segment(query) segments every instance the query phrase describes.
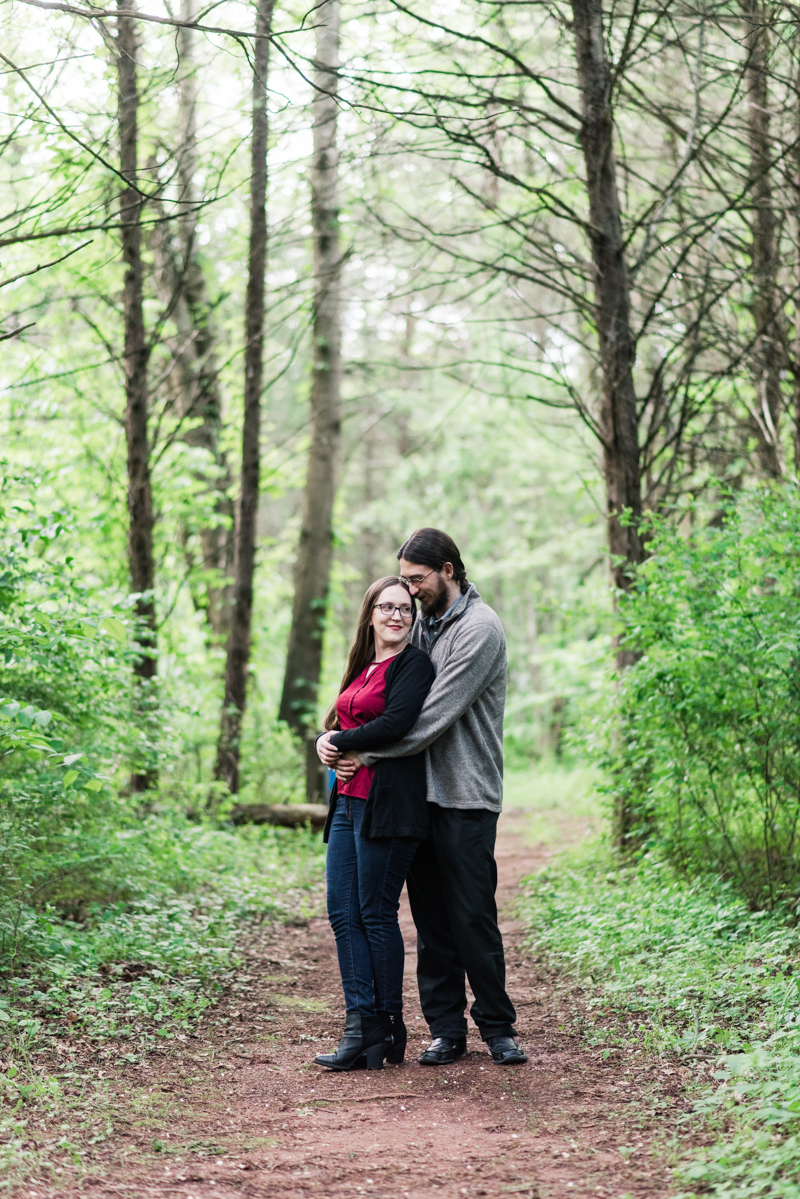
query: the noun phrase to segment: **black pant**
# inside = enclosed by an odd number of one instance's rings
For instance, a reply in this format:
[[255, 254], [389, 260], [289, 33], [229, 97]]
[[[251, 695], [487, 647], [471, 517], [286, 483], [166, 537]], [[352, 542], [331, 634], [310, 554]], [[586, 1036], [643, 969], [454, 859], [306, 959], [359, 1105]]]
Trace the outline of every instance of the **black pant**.
[[495, 899], [497, 871], [494, 855], [497, 814], [483, 809], [469, 810], [447, 809], [431, 803], [431, 839], [421, 843], [407, 877], [408, 894], [418, 934], [418, 981], [422, 1010], [433, 1037], [461, 1038], [467, 1034], [465, 972], [476, 999], [470, 1013], [485, 1040], [495, 1035], [513, 1036], [516, 1013], [505, 989], [505, 961]]

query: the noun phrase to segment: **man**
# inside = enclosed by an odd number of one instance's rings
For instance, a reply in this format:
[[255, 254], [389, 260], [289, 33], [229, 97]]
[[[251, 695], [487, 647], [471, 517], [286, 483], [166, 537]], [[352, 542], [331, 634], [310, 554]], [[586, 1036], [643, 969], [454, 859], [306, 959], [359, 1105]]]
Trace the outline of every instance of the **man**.
[[[502, 742], [506, 679], [505, 638], [500, 620], [469, 582], [456, 543], [440, 529], [417, 529], [398, 551], [401, 573], [422, 608], [409, 640], [429, 653], [437, 676], [414, 729], [402, 740], [383, 750], [361, 755], [360, 762], [369, 766], [380, 758], [408, 756], [426, 749], [428, 800], [431, 805], [431, 839], [421, 844], [407, 879], [408, 893], [418, 934], [418, 980], [422, 1009], [434, 1040], [419, 1059], [422, 1065], [447, 1065], [465, 1054], [467, 1034], [465, 972], [476, 999], [470, 1011], [496, 1064], [505, 1065], [528, 1061], [515, 1039], [515, 1011], [505, 989], [505, 962], [495, 900], [497, 873], [494, 852], [497, 820], [502, 804]], [[319, 742], [320, 758], [343, 775], [356, 769], [360, 759], [338, 761], [334, 750]]]

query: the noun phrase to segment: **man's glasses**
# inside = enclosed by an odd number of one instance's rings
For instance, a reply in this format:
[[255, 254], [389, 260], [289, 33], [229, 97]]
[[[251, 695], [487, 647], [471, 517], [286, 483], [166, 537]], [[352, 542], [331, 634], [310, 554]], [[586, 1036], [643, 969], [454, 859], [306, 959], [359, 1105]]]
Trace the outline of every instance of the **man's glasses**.
[[410, 619], [413, 613], [413, 609], [411, 605], [406, 604], [400, 605], [396, 605], [388, 603], [378, 603], [373, 606], [379, 609], [384, 616], [391, 616], [397, 611], [403, 619]]
[[426, 580], [429, 575], [436, 572], [434, 569], [421, 576], [406, 577], [401, 576], [403, 580], [406, 584], [418, 587]]

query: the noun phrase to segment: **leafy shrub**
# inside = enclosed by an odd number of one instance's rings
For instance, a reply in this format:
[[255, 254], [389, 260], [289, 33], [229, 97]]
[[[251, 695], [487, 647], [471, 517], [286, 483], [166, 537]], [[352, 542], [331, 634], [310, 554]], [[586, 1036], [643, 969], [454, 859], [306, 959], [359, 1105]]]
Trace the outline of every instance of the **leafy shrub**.
[[644, 655], [626, 674], [618, 693], [621, 732], [610, 744], [606, 756], [615, 794], [635, 815], [633, 835], [638, 842], [654, 846], [688, 874], [715, 871], [736, 883], [754, 907], [774, 905], [800, 887], [800, 530], [800, 489], [795, 485], [758, 489], [725, 504], [715, 525], [692, 529], [688, 537], [665, 518], [651, 519], [651, 558], [638, 570], [632, 595], [623, 607], [626, 642]]
[[[283, 830], [232, 830], [202, 821], [196, 814], [207, 800], [208, 786], [168, 778], [162, 790], [143, 797], [127, 792], [129, 770], [166, 742], [157, 707], [142, 715], [135, 702], [130, 665], [135, 652], [128, 598], [111, 597], [80, 575], [61, 547], [69, 519], [66, 513], [40, 514], [19, 486], [12, 504], [0, 489], [0, 987], [11, 999], [0, 1003], [0, 1034], [35, 1038], [46, 1024], [43, 1013], [60, 1019], [69, 1007], [92, 1012], [87, 1024], [107, 1031], [158, 1020], [161, 1008], [197, 1013], [207, 1001], [202, 991], [229, 962], [238, 921], [249, 913], [280, 915], [302, 908], [321, 871], [319, 838]], [[141, 974], [125, 980], [117, 970], [133, 960]], [[193, 820], [184, 815], [187, 805], [196, 808]]]
[[134, 717], [130, 683], [133, 648], [128, 646], [128, 614], [124, 603], [110, 601], [80, 577], [60, 547], [68, 520], [66, 513], [40, 515], [31, 503], [18, 498], [6, 510], [0, 509], [0, 953], [8, 953], [17, 939], [22, 909], [60, 903], [63, 912], [75, 911], [77, 904], [122, 894], [119, 887], [108, 889], [110, 863], [123, 857], [112, 833], [138, 817], [131, 800], [121, 799], [113, 784], [140, 752], [147, 732]]

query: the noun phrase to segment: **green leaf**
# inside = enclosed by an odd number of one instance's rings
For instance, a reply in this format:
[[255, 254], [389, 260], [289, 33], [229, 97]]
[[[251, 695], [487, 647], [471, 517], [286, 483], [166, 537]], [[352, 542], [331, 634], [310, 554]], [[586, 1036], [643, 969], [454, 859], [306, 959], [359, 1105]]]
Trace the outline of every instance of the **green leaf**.
[[95, 638], [97, 634], [97, 630], [95, 626], [85, 621], [81, 621], [80, 626], [80, 634], [89, 639]]
[[17, 722], [25, 728], [31, 728], [35, 714], [35, 710], [33, 705], [29, 705], [17, 713], [16, 718]]
[[47, 727], [52, 719], [52, 714], [46, 710], [41, 710], [36, 712], [34, 718], [35, 722], [41, 727]]
[[125, 627], [118, 619], [111, 617], [107, 617], [102, 620], [100, 628], [115, 640], [123, 645], [127, 645], [127, 635]]
[[86, 781], [84, 785], [86, 789], [93, 792], [97, 792], [101, 790], [103, 785], [102, 780], [95, 778], [93, 778]]
[[37, 611], [34, 615], [34, 619], [36, 623], [42, 626], [45, 630], [49, 630], [51, 626], [50, 619], [43, 613]]
[[0, 1021], [10, 1022], [12, 1018], [9, 1013], [2, 1008], [0, 1008]]
[[74, 770], [69, 770], [64, 777], [63, 783], [65, 788], [69, 786], [78, 778], [78, 771]]

